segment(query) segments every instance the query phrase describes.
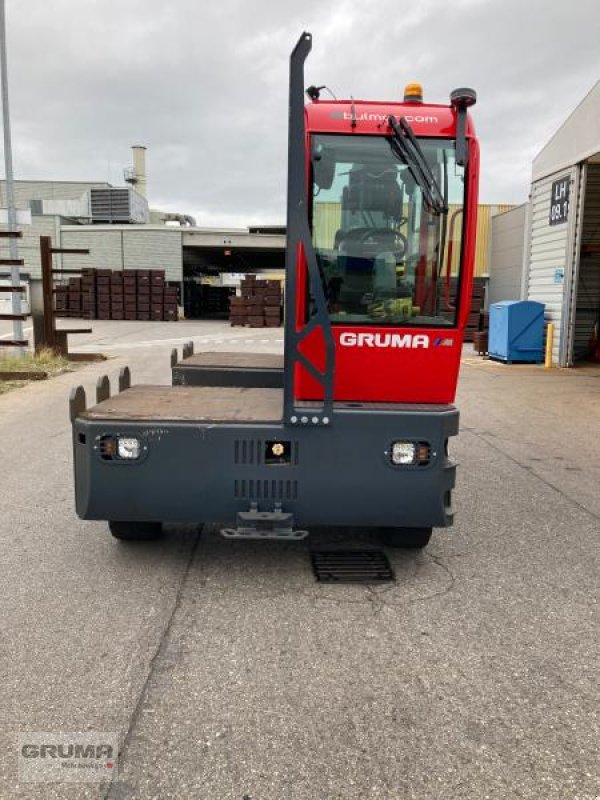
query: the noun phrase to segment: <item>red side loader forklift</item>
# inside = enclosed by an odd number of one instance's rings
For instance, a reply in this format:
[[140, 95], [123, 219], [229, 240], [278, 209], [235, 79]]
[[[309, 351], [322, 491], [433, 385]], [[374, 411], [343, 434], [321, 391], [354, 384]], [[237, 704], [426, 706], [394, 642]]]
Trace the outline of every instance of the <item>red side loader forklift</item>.
[[248, 380], [248, 370], [231, 365], [226, 382], [206, 381], [207, 385], [131, 386], [128, 369], [121, 370], [118, 392], [111, 396], [107, 378], [98, 381], [96, 404], [87, 408], [83, 387], [74, 388], [70, 398], [77, 512], [82, 519], [106, 520], [114, 537], [127, 540], [158, 536], [163, 522], [217, 523], [226, 537], [301, 539], [315, 526], [357, 526], [379, 532], [388, 545], [421, 548], [428, 543], [433, 528], [453, 524], [452, 496], [456, 467], [449, 456], [448, 440], [458, 433], [459, 414], [454, 402], [464, 331], [469, 311], [475, 248], [479, 151], [468, 108], [476, 102], [473, 89], [456, 89], [447, 105], [424, 103], [419, 84], [408, 85], [403, 101], [324, 100], [319, 87], [304, 88], [304, 63], [313, 43], [310, 33], [302, 34], [290, 57], [285, 344], [282, 384]]

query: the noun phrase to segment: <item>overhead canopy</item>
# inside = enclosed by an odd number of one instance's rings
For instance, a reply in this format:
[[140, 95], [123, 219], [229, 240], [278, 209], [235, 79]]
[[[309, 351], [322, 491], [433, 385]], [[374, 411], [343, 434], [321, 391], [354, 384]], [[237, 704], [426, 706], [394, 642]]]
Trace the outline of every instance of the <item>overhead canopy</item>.
[[285, 233], [280, 233], [278, 227], [275, 233], [255, 233], [247, 229], [206, 229], [195, 227], [175, 228], [183, 234], [182, 243], [184, 247], [212, 248], [216, 247], [223, 248], [239, 247], [248, 249], [269, 250], [284, 250], [286, 244]]
[[595, 85], [565, 121], [535, 158], [533, 162], [532, 180], [536, 181], [592, 157], [600, 152], [600, 80]]

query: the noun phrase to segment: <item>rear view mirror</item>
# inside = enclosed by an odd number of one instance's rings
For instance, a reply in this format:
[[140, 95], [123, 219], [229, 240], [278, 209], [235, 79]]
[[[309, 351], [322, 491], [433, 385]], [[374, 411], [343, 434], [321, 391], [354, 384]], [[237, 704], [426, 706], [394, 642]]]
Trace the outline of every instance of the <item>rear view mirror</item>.
[[331, 188], [335, 175], [335, 170], [336, 164], [333, 151], [320, 145], [318, 145], [313, 151], [312, 157], [314, 180], [315, 185], [320, 189], [327, 189]]

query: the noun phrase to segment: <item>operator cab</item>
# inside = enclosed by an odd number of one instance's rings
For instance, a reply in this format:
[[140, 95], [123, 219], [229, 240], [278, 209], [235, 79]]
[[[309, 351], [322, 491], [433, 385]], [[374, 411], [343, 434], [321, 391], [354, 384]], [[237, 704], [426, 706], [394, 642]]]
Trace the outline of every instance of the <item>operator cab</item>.
[[[475, 101], [475, 92], [463, 88], [452, 93], [448, 105], [422, 103], [421, 88], [403, 102], [331, 101], [312, 96], [305, 108], [306, 181], [309, 229], [306, 244], [296, 263], [294, 249], [290, 250], [288, 272], [297, 264], [298, 288], [295, 296], [297, 352], [294, 374], [295, 398], [305, 403], [324, 398], [322, 377], [332, 370], [334, 402], [447, 404], [454, 402], [464, 330], [468, 316], [474, 258], [477, 208], [478, 144], [467, 110]], [[331, 370], [332, 350], [336, 368]], [[311, 323], [319, 317], [319, 329]]]

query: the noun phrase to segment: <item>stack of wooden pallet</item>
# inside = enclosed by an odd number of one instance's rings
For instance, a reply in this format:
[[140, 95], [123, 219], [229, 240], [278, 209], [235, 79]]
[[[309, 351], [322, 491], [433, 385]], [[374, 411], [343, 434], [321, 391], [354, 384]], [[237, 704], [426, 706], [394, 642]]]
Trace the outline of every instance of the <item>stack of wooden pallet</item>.
[[[473, 280], [473, 290], [471, 302], [464, 338], [464, 342], [473, 342], [474, 334], [478, 331], [480, 322], [480, 315], [484, 308], [485, 298], [486, 279], [475, 277]], [[457, 280], [452, 278], [450, 290], [450, 295], [454, 303], [456, 299], [457, 288]]]
[[253, 274], [247, 274], [241, 283], [241, 296], [230, 297], [230, 324], [234, 326], [239, 325], [253, 327], [280, 327], [282, 319], [281, 307], [282, 301], [281, 283], [277, 280], [260, 280]]
[[106, 320], [177, 321], [177, 287], [165, 285], [165, 272], [161, 270], [149, 270], [113, 271], [109, 269], [82, 269], [80, 278], [70, 278], [68, 285], [55, 287], [55, 306], [57, 316], [64, 316]]

